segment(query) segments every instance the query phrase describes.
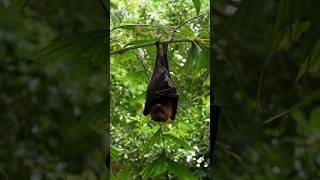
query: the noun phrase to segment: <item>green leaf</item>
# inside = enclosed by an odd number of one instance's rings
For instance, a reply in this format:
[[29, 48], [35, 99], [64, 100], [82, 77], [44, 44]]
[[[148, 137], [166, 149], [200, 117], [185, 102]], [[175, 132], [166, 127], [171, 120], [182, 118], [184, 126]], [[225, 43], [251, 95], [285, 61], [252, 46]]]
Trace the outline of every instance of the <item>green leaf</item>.
[[278, 44], [277, 51], [284, 50], [288, 50], [290, 48], [291, 44], [290, 37], [288, 33], [285, 33], [281, 35], [282, 38]]
[[208, 73], [209, 75], [208, 71], [208, 67], [210, 67], [210, 54], [207, 48], [202, 45], [204, 44], [199, 44], [199, 45], [201, 49], [198, 59], [197, 65], [196, 68], [196, 72], [198, 72], [198, 76], [202, 76], [204, 73]]
[[156, 133], [155, 132], [149, 141], [148, 141], [144, 148], [144, 153], [148, 153], [146, 152], [150, 151], [151, 147], [156, 144], [159, 144], [161, 141], [161, 129], [159, 128]]
[[171, 172], [176, 175], [179, 179], [188, 180], [197, 180], [198, 178], [192, 174], [192, 172], [187, 168], [171, 160], [168, 160], [169, 170]]
[[113, 158], [119, 157], [119, 156], [121, 149], [118, 148], [114, 146], [110, 146], [110, 157]]
[[310, 130], [310, 132], [317, 132], [320, 128], [320, 120], [319, 122], [320, 116], [320, 106], [319, 106], [315, 108], [311, 111], [310, 116], [309, 122], [308, 126]]
[[117, 180], [117, 179], [113, 174], [111, 169], [110, 172], [110, 179], [113, 180]]
[[210, 86], [210, 74], [208, 74], [206, 79], [205, 80], [203, 84], [203, 87], [208, 86]]
[[110, 3], [110, 7], [114, 9], [117, 9], [118, 8], [118, 4], [113, 0], [109, 1]]
[[194, 150], [193, 147], [181, 139], [175, 136], [168, 134], [163, 134], [163, 136], [164, 138], [174, 142], [184, 147], [188, 150], [194, 151], [192, 150]]
[[185, 37], [193, 37], [194, 36], [194, 32], [189, 28], [191, 27], [188, 27], [180, 29], [180, 34], [184, 36]]
[[148, 77], [145, 71], [138, 71], [134, 72], [131, 72], [129, 73], [125, 76], [119, 79], [122, 81], [137, 82], [139, 83], [144, 82], [148, 82]]
[[192, 43], [192, 45], [188, 55], [186, 63], [184, 67], [185, 69], [186, 67], [186, 72], [190, 72], [190, 70], [195, 78], [196, 78], [203, 75], [203, 73], [208, 72], [209, 63], [210, 63], [209, 59], [210, 55], [205, 47], [201, 44]]
[[144, 105], [146, 97], [146, 94], [144, 93], [141, 94], [136, 97], [138, 98], [135, 98], [135, 101], [140, 104], [143, 105]]
[[140, 172], [140, 174], [143, 178], [147, 178], [153, 176], [157, 176], [167, 171], [168, 167], [168, 162], [167, 164], [166, 157], [163, 155], [162, 155], [157, 159], [152, 163], [152, 164], [148, 166]]
[[303, 33], [307, 31], [310, 27], [311, 24], [310, 21], [302, 22], [296, 21], [292, 26], [284, 31], [280, 32], [278, 32], [278, 34], [275, 39], [274, 44], [275, 42], [274, 46], [277, 48], [274, 48], [274, 53], [281, 50], [288, 50], [291, 46], [293, 42], [295, 42], [299, 41]]
[[114, 26], [115, 26], [119, 25], [122, 21], [120, 17], [115, 13], [116, 14], [111, 15], [111, 19]]
[[184, 67], [189, 71], [189, 70], [194, 69], [194, 67], [196, 64], [196, 62], [200, 54], [201, 49], [197, 47], [195, 43], [192, 43], [191, 49], [190, 50], [188, 54], [187, 60]]
[[194, 6], [196, 10], [197, 14], [198, 15], [200, 11], [201, 5], [201, 1], [199, 0], [192, 0]]
[[303, 17], [304, 13], [304, 2], [300, 0], [282, 0], [279, 2], [279, 6], [276, 19], [276, 23], [275, 28], [277, 32], [281, 31], [285, 29], [289, 26], [293, 24], [295, 21], [299, 20]]
[[296, 21], [292, 26], [292, 33], [291, 37], [292, 35], [292, 40], [294, 41], [298, 41], [303, 33], [307, 31], [310, 27], [311, 23], [310, 21], [300, 22]]
[[[240, 5], [238, 9], [232, 17], [228, 28], [230, 31], [237, 32], [245, 32], [245, 30], [254, 28], [262, 25], [261, 21], [262, 22], [264, 22], [264, 18], [266, 17], [265, 3], [263, 3], [259, 0], [243, 0]], [[245, 26], [242, 25], [246, 24], [245, 25]]]
[[36, 60], [37, 59], [44, 59], [48, 58], [62, 61], [77, 60], [82, 60], [80, 59], [88, 60], [88, 59], [100, 62], [104, 62], [106, 59], [106, 50], [107, 52], [106, 45], [106, 30], [94, 30], [85, 33], [74, 35], [58, 41], [54, 42], [51, 44], [35, 53], [31, 58]]
[[313, 91], [313, 92], [306, 96], [293, 107], [296, 108], [297, 108], [305, 106], [316, 100], [320, 99], [320, 88], [319, 90]]
[[313, 73], [320, 72], [320, 37], [319, 37], [316, 42], [311, 52], [308, 57], [307, 57], [305, 61], [301, 66], [296, 79], [296, 83], [304, 74], [309, 73]]
[[121, 54], [117, 54], [113, 56], [112, 55], [111, 61], [114, 63], [119, 63], [125, 61], [133, 60], [133, 59], [137, 58], [134, 54], [134, 53], [129, 52], [131, 51], [127, 51]]
[[297, 125], [296, 128], [296, 132], [300, 134], [300, 135], [307, 134], [308, 134], [308, 129], [307, 125], [309, 124], [304, 125], [303, 130], [299, 124], [301, 124], [304, 120], [306, 123], [306, 119], [305, 115], [301, 110], [297, 109], [293, 111], [292, 111], [290, 115]]

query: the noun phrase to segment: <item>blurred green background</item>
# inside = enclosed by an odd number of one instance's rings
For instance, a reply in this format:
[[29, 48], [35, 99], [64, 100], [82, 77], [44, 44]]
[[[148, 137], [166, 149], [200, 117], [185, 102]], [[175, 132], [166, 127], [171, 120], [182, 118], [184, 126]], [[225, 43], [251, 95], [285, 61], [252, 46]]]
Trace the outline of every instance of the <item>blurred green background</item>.
[[213, 170], [215, 179], [270, 179], [274, 180], [295, 179], [320, 179], [320, 173], [320, 99], [320, 65], [319, 12], [315, 7], [319, 6], [320, 1], [314, 0], [301, 1], [297, 0], [244, 0], [240, 1], [220, 0], [213, 0], [213, 6], [214, 10], [213, 25], [215, 55], [214, 56], [214, 72], [215, 100], [223, 107], [218, 132], [218, 147], [215, 157]]
[[[106, 66], [97, 60], [89, 60], [88, 56], [82, 56], [89, 48], [83, 48], [77, 53], [68, 47], [79, 48], [76, 41], [68, 40], [69, 35], [81, 33], [96, 29], [104, 29], [106, 24], [104, 12], [97, 1], [86, 0], [82, 1], [71, 0], [41, 1], [14, 0], [8, 1], [0, 0], [0, 55], [1, 59], [0, 76], [0, 109], [1, 114], [0, 137], [0, 179], [30, 179], [34, 180], [47, 179], [105, 179], [106, 173], [104, 162], [106, 151], [104, 133], [98, 126], [98, 122], [86, 115], [88, 111], [97, 104], [105, 97], [106, 87]], [[67, 38], [67, 40], [58, 47], [39, 51], [43, 53], [36, 56], [31, 56], [37, 51], [56, 41]], [[91, 45], [84, 41], [78, 43]], [[63, 49], [67, 50], [61, 53]]]

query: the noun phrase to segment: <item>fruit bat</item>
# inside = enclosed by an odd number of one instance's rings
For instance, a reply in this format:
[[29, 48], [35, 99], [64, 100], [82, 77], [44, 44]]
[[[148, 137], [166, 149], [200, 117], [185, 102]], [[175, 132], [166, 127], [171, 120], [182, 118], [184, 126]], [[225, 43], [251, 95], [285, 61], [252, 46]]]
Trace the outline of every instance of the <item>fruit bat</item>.
[[159, 122], [165, 122], [169, 119], [174, 120], [175, 118], [177, 107], [179, 95], [177, 93], [176, 88], [170, 76], [169, 71], [167, 56], [167, 51], [168, 43], [163, 43], [162, 50], [162, 54], [160, 51], [160, 43], [158, 40], [156, 43], [157, 52], [155, 65], [152, 76], [147, 89], [145, 107], [143, 113], [146, 117], [150, 113], [152, 120]]

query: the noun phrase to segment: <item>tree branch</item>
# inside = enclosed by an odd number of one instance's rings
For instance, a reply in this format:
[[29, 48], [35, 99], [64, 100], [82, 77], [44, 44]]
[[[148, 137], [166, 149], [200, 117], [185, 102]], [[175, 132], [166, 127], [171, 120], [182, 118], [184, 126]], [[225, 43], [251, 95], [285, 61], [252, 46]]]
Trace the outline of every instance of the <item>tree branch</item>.
[[[155, 45], [155, 42], [147, 42], [149, 43], [145, 43], [132, 46], [127, 47], [111, 52], [110, 55], [118, 54], [122, 54], [123, 52], [128, 51], [134, 49], [145, 47], [153, 45]], [[208, 42], [211, 40], [207, 39], [189, 39], [185, 38], [187, 39], [179, 39], [171, 40], [161, 41], [160, 44], [166, 43], [170, 43], [187, 42]]]
[[111, 32], [119, 28], [130, 26], [139, 26], [143, 27], [144, 26], [159, 27], [163, 27], [163, 25], [159, 25], [145, 24], [123, 24], [118, 26], [117, 26], [111, 29], [110, 32]]

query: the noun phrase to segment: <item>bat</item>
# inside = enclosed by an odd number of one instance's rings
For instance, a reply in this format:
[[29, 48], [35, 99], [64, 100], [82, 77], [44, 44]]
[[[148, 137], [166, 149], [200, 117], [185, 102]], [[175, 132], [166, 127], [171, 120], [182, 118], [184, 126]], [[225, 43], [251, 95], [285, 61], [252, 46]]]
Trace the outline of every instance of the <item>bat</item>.
[[157, 122], [165, 122], [169, 119], [174, 120], [175, 118], [179, 96], [177, 93], [175, 85], [171, 79], [169, 71], [167, 55], [168, 42], [162, 44], [162, 54], [160, 48], [160, 43], [158, 40], [156, 43], [157, 52], [155, 65], [151, 79], [149, 82], [147, 90], [146, 97], [145, 107], [143, 113], [146, 117], [149, 113], [151, 115], [151, 119]]

